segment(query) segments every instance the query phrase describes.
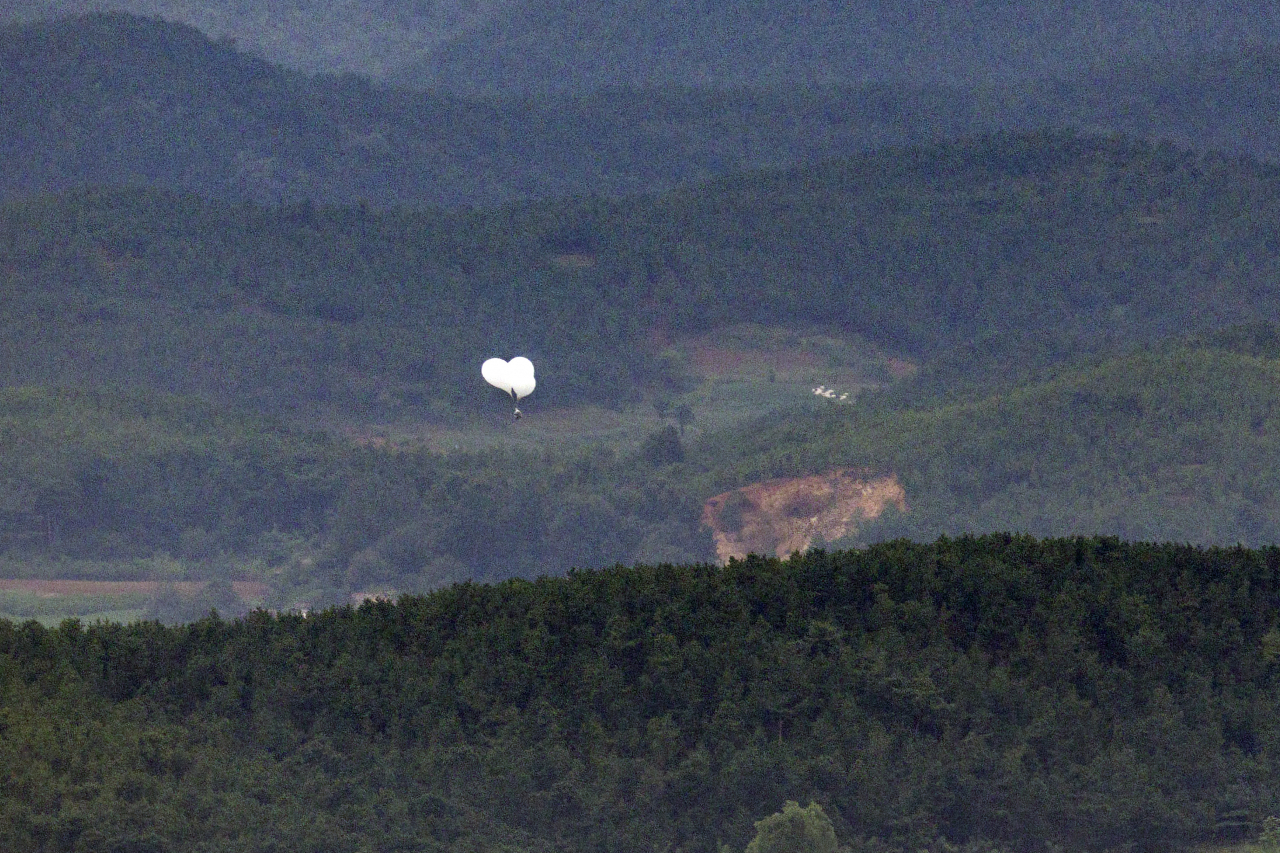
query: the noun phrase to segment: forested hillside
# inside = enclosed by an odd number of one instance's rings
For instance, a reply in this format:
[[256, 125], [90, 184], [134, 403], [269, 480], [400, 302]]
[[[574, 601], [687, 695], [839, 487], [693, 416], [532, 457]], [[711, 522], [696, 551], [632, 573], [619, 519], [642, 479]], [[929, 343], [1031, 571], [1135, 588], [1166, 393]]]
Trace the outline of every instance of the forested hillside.
[[898, 475], [908, 496], [909, 513], [890, 513], [855, 533], [855, 543], [906, 535], [921, 542], [942, 534], [1013, 529], [1039, 535], [1062, 535], [1074, 532], [1104, 533], [1139, 540], [1264, 544], [1280, 540], [1280, 482], [1274, 462], [1280, 430], [1280, 365], [1275, 326], [1237, 329], [1194, 346], [1170, 343], [1126, 354], [1094, 357], [1084, 366], [1065, 367], [999, 391], [975, 391], [960, 398], [904, 407], [897, 400], [862, 399], [857, 407], [827, 406], [807, 416], [792, 414], [758, 423], [726, 440], [704, 442], [689, 456], [710, 472], [735, 472], [739, 483], [852, 466]]
[[[804, 813], [850, 853], [1167, 853], [1280, 832], [1280, 176], [1279, 17], [1257, 0], [1155, 5], [1093, 0], [1047, 11], [1028, 3], [719, 3], [510, 0], [425, 3], [117, 1], [185, 24], [112, 13], [33, 22], [60, 0], [37, 0], [0, 34], [0, 849], [20, 853], [424, 852], [439, 853], [760, 853], [752, 833]], [[711, 560], [766, 495], [790, 494], [768, 509], [800, 533], [749, 540], [790, 559]], [[523, 419], [479, 375], [483, 359], [519, 355], [538, 365]], [[312, 70], [372, 70], [425, 91]], [[821, 483], [868, 499], [822, 505]]]
[[[646, 560], [699, 561], [712, 553], [699, 519], [704, 500], [753, 480], [863, 466], [901, 477], [909, 512], [855, 533], [853, 541], [1009, 528], [1049, 535], [1082, 532], [1216, 544], [1272, 542], [1280, 535], [1273, 459], [1275, 294], [1280, 180], [1272, 167], [1126, 140], [1045, 133], [894, 150], [786, 170], [759, 170], [659, 196], [538, 202], [482, 211], [383, 211], [302, 204], [263, 208], [136, 189], [35, 196], [0, 207], [1, 378], [12, 390], [0, 402], [13, 440], [31, 452], [6, 458], [6, 554], [46, 562], [22, 572], [67, 572], [60, 558], [112, 562], [74, 569], [101, 577], [149, 576], [154, 566], [127, 561], [177, 557], [187, 578], [212, 571], [271, 583], [280, 603], [331, 601], [360, 588], [423, 589], [469, 577], [495, 579]], [[709, 347], [734, 323], [841, 335], [885, 363], [885, 351], [923, 364], [915, 380], [836, 408], [798, 384], [770, 383], [757, 415], [780, 406], [783, 413], [728, 433], [706, 428], [685, 437], [662, 420], [683, 405], [684, 422], [713, 423], [695, 391], [713, 382], [693, 369], [678, 347], [695, 335]], [[493, 353], [530, 355], [539, 366], [533, 423], [576, 405], [648, 420], [648, 438], [579, 450], [533, 446], [488, 454], [378, 445], [364, 427], [391, 422], [466, 431], [510, 416], [479, 380], [478, 364]], [[1244, 322], [1233, 341], [1217, 345], [1214, 330]], [[1163, 340], [1199, 328], [1200, 340]]]
[[[1280, 428], [1280, 347], [1275, 326], [1256, 326], [1197, 341], [1174, 341], [1127, 352], [1095, 355], [1086, 366], [1049, 367], [1004, 389], [910, 402], [891, 392], [864, 395], [853, 407], [814, 397], [736, 429], [681, 438], [675, 426], [657, 427], [647, 440], [630, 447], [437, 453], [425, 449], [362, 444], [255, 416], [232, 416], [190, 399], [94, 392], [18, 390], [0, 395], [0, 432], [9, 448], [0, 469], [5, 491], [2, 563], [10, 576], [164, 580], [239, 579], [267, 582], [273, 606], [314, 606], [341, 601], [352, 591], [421, 591], [469, 579], [492, 581], [634, 562], [696, 562], [714, 557], [702, 505], [713, 495], [761, 480], [854, 468], [899, 479], [907, 508], [857, 525], [844, 545], [1010, 529], [1048, 536], [1082, 532], [1163, 541], [1260, 545], [1280, 540], [1280, 487], [1273, 462]], [[191, 612], [154, 609], [167, 620]]]
[[539, 402], [627, 405], [682, 379], [661, 353], [675, 335], [708, 334], [734, 323], [835, 330], [912, 357], [934, 358], [979, 340], [1039, 339], [1037, 359], [1051, 362], [1097, 342], [1149, 340], [1165, 334], [1277, 318], [1280, 175], [1270, 167], [1120, 139], [1040, 134], [990, 137], [926, 148], [896, 149], [781, 171], [759, 170], [655, 197], [542, 202], [476, 212], [390, 212], [302, 204], [267, 209], [138, 190], [98, 191], [34, 197], [0, 206], [0, 272], [6, 289], [0, 374], [6, 384], [87, 384], [199, 393], [287, 416], [327, 409], [354, 420], [478, 411], [484, 398], [473, 394], [476, 365], [495, 352], [524, 353], [539, 363]]
[[327, 524], [327, 508], [339, 480], [338, 446], [322, 433], [305, 433], [271, 420], [200, 401], [139, 392], [131, 395], [72, 389], [57, 391], [23, 388], [0, 391], [0, 429], [5, 451], [0, 460], [0, 482], [3, 486], [1, 547], [11, 555], [70, 555], [122, 560], [165, 553], [197, 560], [222, 552], [254, 553], [267, 533], [313, 537]]
[[258, 614], [234, 623], [212, 618], [182, 627], [65, 624], [56, 630], [0, 622], [0, 681], [7, 783], [0, 791], [0, 837], [7, 851], [121, 849], [229, 851], [378, 849], [567, 851], [742, 850], [756, 821], [790, 800], [821, 802], [843, 843], [858, 851], [929, 850], [1166, 850], [1249, 836], [1280, 807], [1276, 795], [1279, 556], [1276, 552], [1124, 544], [1112, 539], [1038, 540], [993, 536], [805, 555], [783, 563], [755, 558], [725, 566], [640, 566], [492, 586], [460, 585], [430, 595], [301, 617]]
[[559, 455], [507, 452], [450, 455], [364, 446], [255, 416], [230, 414], [204, 401], [143, 394], [17, 389], [0, 393], [0, 435], [7, 450], [0, 462], [3, 503], [0, 507], [0, 555], [6, 576], [178, 581], [230, 578], [269, 582], [271, 604], [316, 606], [343, 600], [353, 590], [424, 590], [455, 582], [562, 573], [571, 568], [648, 560], [697, 561], [711, 557], [708, 535], [700, 529], [700, 497], [669, 468], [683, 453], [677, 437], [622, 454], [597, 448]]

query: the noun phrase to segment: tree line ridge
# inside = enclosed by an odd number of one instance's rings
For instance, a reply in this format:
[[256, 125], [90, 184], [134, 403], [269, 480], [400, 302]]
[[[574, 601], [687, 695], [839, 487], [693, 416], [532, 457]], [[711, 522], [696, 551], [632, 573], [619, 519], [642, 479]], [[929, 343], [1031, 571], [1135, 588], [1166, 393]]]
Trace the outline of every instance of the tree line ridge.
[[990, 534], [775, 558], [748, 557], [725, 565], [637, 565], [489, 585], [465, 583], [430, 593], [301, 615], [257, 612], [232, 622], [213, 616], [182, 626], [65, 623], [54, 629], [0, 622], [7, 784], [0, 799], [7, 850], [32, 850], [93, 837], [105, 844], [146, 837], [156, 849], [258, 849], [325, 836], [328, 850], [410, 842], [441, 851], [502, 846], [526, 850], [651, 850], [654, 843], [689, 852], [744, 848], [756, 823], [790, 800], [820, 803], [842, 844], [857, 850], [940, 849], [943, 844], [1016, 852], [1049, 844], [1095, 852], [1129, 844], [1160, 851], [1249, 836], [1280, 808], [1272, 754], [1280, 741], [1276, 680], [1280, 675], [1280, 551], [1121, 542], [1113, 538], [1040, 539]]

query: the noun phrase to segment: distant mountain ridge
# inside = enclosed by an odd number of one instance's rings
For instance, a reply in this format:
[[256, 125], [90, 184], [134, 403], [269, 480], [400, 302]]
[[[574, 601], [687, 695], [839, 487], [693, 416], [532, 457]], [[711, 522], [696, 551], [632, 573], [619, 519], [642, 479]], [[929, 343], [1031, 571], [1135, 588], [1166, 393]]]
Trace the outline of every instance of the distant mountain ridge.
[[306, 72], [351, 72], [379, 76], [483, 22], [509, 0], [430, 0], [418, 3], [382, 0], [353, 4], [336, 0], [296, 0], [249, 3], [182, 0], [0, 0], [0, 22], [28, 23], [101, 11], [112, 11], [176, 22], [195, 27], [213, 38], [233, 41], [254, 55]]
[[357, 4], [331, 0], [278, 0], [251, 2], [172, 0], [2, 0], [0, 21], [38, 19], [102, 9], [120, 11], [190, 24], [215, 38], [231, 38], [251, 53], [306, 71], [352, 72], [463, 93], [509, 94], [519, 91], [592, 91], [615, 86], [762, 86], [862, 85], [868, 83], [969, 85], [1077, 75], [1125, 57], [1148, 58], [1280, 40], [1280, 10], [1265, 0], [1165, 0], [1159, 4], [1132, 0], [1056, 0], [1045, 2], [989, 0], [937, 3], [924, 0], [859, 0], [847, 3], [734, 0], [711, 4], [696, 0], [602, 0], [596, 3], [569, 3], [562, 0], [386, 0]]
[[[355, 77], [307, 77], [245, 54], [228, 41], [214, 42], [189, 26], [117, 14], [0, 29], [0, 196], [92, 185], [140, 184], [222, 198], [263, 201], [368, 202], [377, 206], [489, 204], [513, 198], [658, 190], [744, 166], [774, 165], [858, 151], [868, 146], [973, 129], [962, 110], [935, 117], [946, 101], [935, 96], [910, 104], [881, 92], [829, 91], [813, 97], [774, 93], [614, 92], [594, 96], [473, 102], [443, 95], [385, 88]], [[883, 119], [857, 121], [872, 111]]]
[[892, 145], [909, 145], [994, 131], [1070, 126], [1159, 138], [1266, 159], [1280, 158], [1280, 96], [1274, 88], [1280, 49], [1261, 47], [1200, 55], [1160, 64], [1130, 63], [1080, 81], [977, 89], [831, 86], [810, 89], [642, 89], [478, 100], [385, 87], [354, 76], [308, 76], [253, 57], [228, 41], [214, 41], [190, 26], [118, 14], [0, 28], [0, 198], [98, 185], [145, 185], [232, 201], [366, 203], [372, 206], [490, 205], [515, 199], [655, 192], [744, 169], [809, 162]]
[[1146, 3], [1112, 0], [1036, 3], [996, 0], [946, 3], [912, 0], [841, 3], [738, 0], [709, 4], [695, 0], [609, 0], [585, 5], [557, 0], [528, 0], [506, 6], [483, 25], [462, 33], [391, 75], [396, 81], [463, 92], [578, 91], [610, 86], [693, 85], [723, 87], [846, 85], [1009, 85], [1040, 78], [1072, 78], [1122, 59], [1154, 59], [1185, 53], [1280, 40], [1280, 16], [1273, 4], [1246, 0]]

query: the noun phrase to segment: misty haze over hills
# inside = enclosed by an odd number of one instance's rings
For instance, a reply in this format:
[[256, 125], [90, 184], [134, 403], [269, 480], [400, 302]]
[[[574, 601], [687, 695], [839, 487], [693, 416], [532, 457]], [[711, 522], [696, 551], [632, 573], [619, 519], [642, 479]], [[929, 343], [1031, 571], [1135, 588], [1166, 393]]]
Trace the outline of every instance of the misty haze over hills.
[[89, 185], [143, 184], [231, 199], [422, 206], [494, 203], [515, 198], [543, 198], [584, 193], [611, 195], [659, 191], [739, 170], [817, 161], [893, 145], [918, 144], [989, 132], [1064, 127], [1166, 140], [1188, 147], [1274, 160], [1280, 155], [1279, 47], [1262, 45], [1153, 60], [1127, 60], [1078, 79], [980, 87], [866, 85], [743, 89], [676, 87], [478, 98], [374, 84], [353, 75], [308, 75], [254, 58], [229, 41], [214, 41], [190, 26], [114, 13], [0, 28], [0, 197]]
[[103, 8], [188, 23], [215, 38], [233, 38], [242, 49], [302, 70], [353, 72], [403, 83], [469, 93], [570, 90], [653, 85], [744, 86], [888, 83], [975, 85], [1077, 75], [1123, 58], [1155, 58], [1280, 40], [1280, 10], [1266, 0], [1174, 0], [1158, 3], [1121, 0], [1027, 3], [976, 0], [946, 4], [915, 0], [801, 4], [736, 0], [704, 5], [688, 0], [576, 3], [559, 0], [448, 0], [423, 4], [403, 0], [231, 3], [182, 0], [2, 0], [0, 20], [32, 20]]
[[509, 8], [482, 27], [457, 36], [396, 76], [398, 80], [465, 91], [490, 91], [682, 84], [725, 86], [783, 86], [799, 84], [941, 84], [967, 86], [1078, 74], [1119, 57], [1153, 57], [1277, 39], [1280, 23], [1274, 4], [1257, 2], [1193, 3], [1084, 2], [1080, 3], [936, 2], [788, 3], [735, 0], [713, 4], [671, 2], [566, 4], [555, 0], [537, 0]]

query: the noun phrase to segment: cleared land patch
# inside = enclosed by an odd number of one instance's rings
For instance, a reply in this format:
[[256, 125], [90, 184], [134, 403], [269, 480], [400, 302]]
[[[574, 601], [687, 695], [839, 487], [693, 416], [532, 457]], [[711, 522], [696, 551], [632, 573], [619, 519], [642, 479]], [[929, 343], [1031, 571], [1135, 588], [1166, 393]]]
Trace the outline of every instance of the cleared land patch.
[[877, 476], [858, 469], [839, 469], [826, 474], [794, 478], [782, 478], [753, 484], [711, 497], [704, 506], [703, 521], [713, 532], [719, 561], [723, 562], [751, 554], [775, 554], [781, 558], [806, 550], [819, 541], [833, 541], [855, 534], [860, 523], [877, 518], [891, 505], [901, 512], [907, 512], [906, 493], [894, 474]]
[[[146, 618], [152, 600], [163, 590], [170, 589], [182, 600], [192, 600], [208, 586], [208, 581], [101, 581], [77, 579], [11, 579], [0, 579], [0, 618], [15, 621], [35, 620], [47, 625], [54, 625], [67, 618], [124, 622]], [[238, 600], [247, 607], [262, 606], [269, 590], [265, 583], [250, 581], [234, 581], [231, 586]]]
[[[68, 579], [0, 579], [0, 590], [21, 590], [43, 597], [86, 595], [95, 596], [120, 596], [134, 594], [150, 595], [155, 593], [164, 581], [103, 581]], [[267, 584], [253, 581], [232, 581], [232, 588], [243, 603], [252, 604], [263, 600], [267, 592]], [[207, 581], [178, 581], [171, 584], [182, 596], [194, 596], [205, 588]]]

